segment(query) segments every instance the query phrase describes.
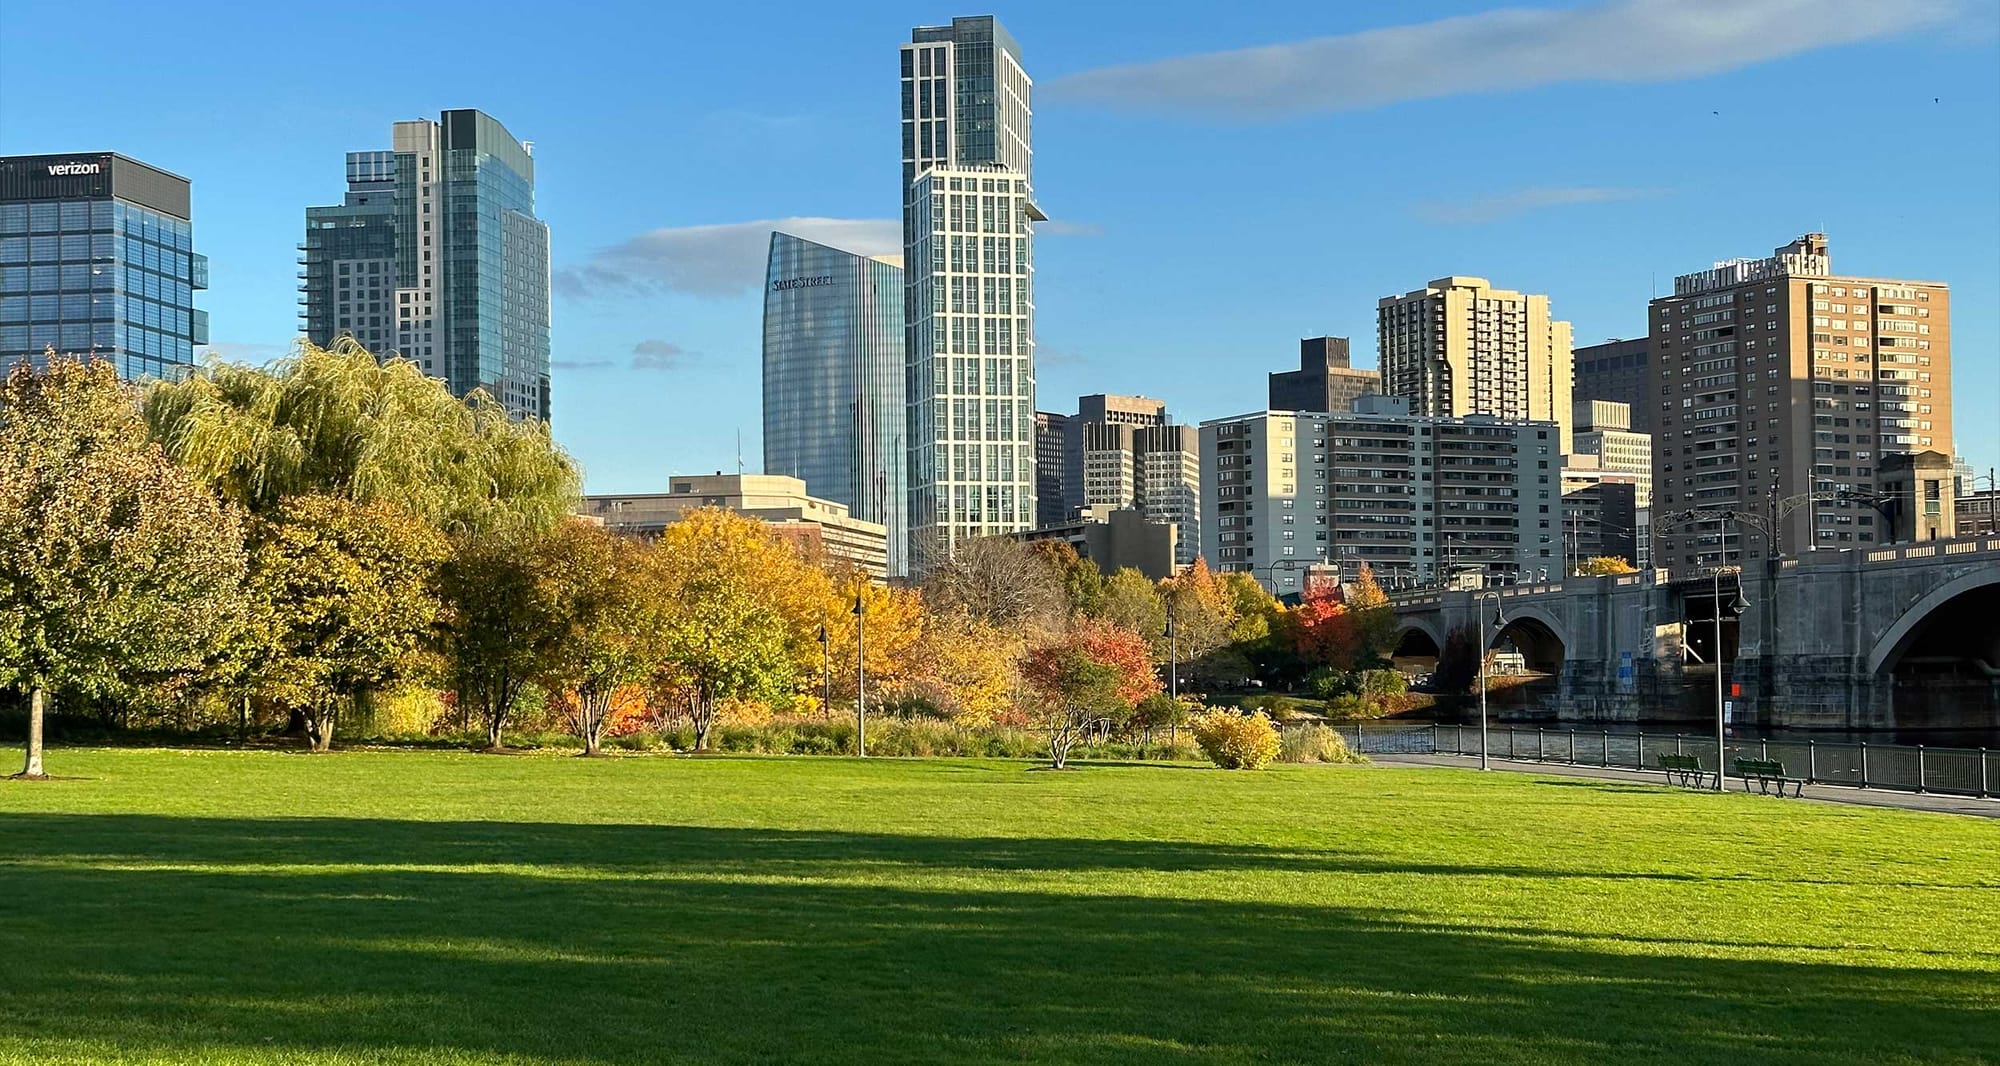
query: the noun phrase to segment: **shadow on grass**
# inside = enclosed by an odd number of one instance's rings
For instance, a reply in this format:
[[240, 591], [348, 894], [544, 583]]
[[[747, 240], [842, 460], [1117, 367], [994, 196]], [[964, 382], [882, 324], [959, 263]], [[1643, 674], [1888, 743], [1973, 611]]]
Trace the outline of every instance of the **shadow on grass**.
[[[0, 976], [0, 1054], [288, 1061], [316, 1054], [405, 1062], [442, 1054], [590, 1062], [1538, 1062], [1549, 1061], [1854, 1063], [1983, 1061], [1993, 1030], [1992, 974], [1718, 957], [1698, 940], [1687, 954], [1630, 954], [1528, 927], [1478, 931], [1402, 922], [1374, 906], [1301, 906], [1055, 891], [1028, 870], [1127, 871], [1150, 880], [1180, 871], [1234, 871], [1246, 878], [1317, 871], [1546, 876], [1555, 892], [1568, 872], [1398, 865], [1343, 855], [1136, 841], [1011, 840], [649, 826], [315, 819], [207, 819], [130, 815], [14, 815], [0, 818], [0, 943], [12, 961]], [[992, 874], [1024, 873], [1017, 892], [991, 889]], [[968, 871], [985, 875], [980, 888], [951, 884]]]

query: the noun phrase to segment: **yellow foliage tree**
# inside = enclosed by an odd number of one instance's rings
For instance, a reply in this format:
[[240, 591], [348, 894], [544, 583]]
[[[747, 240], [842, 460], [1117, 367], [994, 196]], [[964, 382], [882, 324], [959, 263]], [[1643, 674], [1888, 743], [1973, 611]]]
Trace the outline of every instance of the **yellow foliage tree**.
[[1578, 574], [1585, 576], [1602, 576], [1626, 574], [1636, 572], [1636, 568], [1622, 557], [1610, 556], [1599, 556], [1584, 560], [1578, 567]]
[[719, 509], [702, 509], [667, 527], [652, 555], [652, 593], [661, 607], [662, 662], [655, 679], [656, 689], [688, 716], [695, 730], [697, 750], [705, 747], [711, 726], [737, 701], [787, 699], [795, 689], [801, 664], [818, 661], [817, 633], [818, 609], [832, 593], [826, 573], [807, 564], [794, 546], [754, 519]]
[[1233, 593], [1220, 577], [1210, 570], [1204, 560], [1198, 558], [1194, 564], [1177, 576], [1162, 583], [1162, 591], [1172, 617], [1179, 654], [1185, 661], [1197, 658], [1229, 641], [1231, 628], [1238, 619]]
[[[902, 691], [911, 677], [916, 648], [922, 636], [924, 619], [921, 592], [912, 588], [894, 588], [874, 582], [865, 573], [850, 570], [830, 578], [827, 598], [820, 603], [818, 618], [813, 621], [815, 635], [821, 623], [827, 627], [834, 707], [852, 703], [856, 690], [857, 637], [865, 654], [867, 682], [871, 696]], [[817, 646], [811, 666], [800, 675], [811, 682], [801, 686], [816, 696], [822, 691], [822, 664]], [[865, 628], [855, 613], [857, 600], [865, 612]]]
[[912, 693], [925, 697], [951, 713], [955, 721], [966, 726], [985, 726], [1007, 718], [1015, 709], [1015, 697], [1018, 681], [1016, 666], [1025, 647], [1020, 633], [1001, 629], [969, 613], [955, 610], [929, 613], [923, 619], [920, 639], [913, 651], [912, 673], [905, 687]]

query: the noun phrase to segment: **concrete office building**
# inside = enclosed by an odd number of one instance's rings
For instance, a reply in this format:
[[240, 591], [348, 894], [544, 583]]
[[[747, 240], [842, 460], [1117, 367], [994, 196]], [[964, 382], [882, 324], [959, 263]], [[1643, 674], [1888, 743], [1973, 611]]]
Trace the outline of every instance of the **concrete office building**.
[[1063, 460], [1064, 507], [1067, 516], [1088, 505], [1131, 506], [1136, 498], [1133, 429], [1169, 424], [1164, 401], [1138, 396], [1094, 394], [1079, 397], [1076, 414], [1066, 419]]
[[1082, 558], [1092, 561], [1106, 577], [1128, 566], [1154, 582], [1174, 575], [1178, 571], [1178, 530], [1173, 526], [1152, 521], [1136, 510], [1094, 505], [1086, 507], [1065, 522], [1009, 535], [1024, 542], [1058, 540], [1070, 544]]
[[1030, 80], [1021, 65], [1019, 47], [995, 18], [955, 18], [949, 26], [918, 27], [900, 50], [903, 231], [906, 269], [905, 340], [911, 568], [916, 574], [962, 539], [1028, 529], [1037, 518], [1032, 246], [1032, 222], [1043, 219], [1032, 193]]
[[1202, 518], [1199, 434], [1195, 426], [1169, 424], [1134, 429], [1135, 504], [1148, 522], [1173, 526], [1177, 531], [1175, 563], [1180, 566], [1191, 565], [1199, 555]]
[[1065, 507], [1061, 518], [1048, 524], [1066, 524], [1086, 508], [1135, 509], [1151, 522], [1175, 525], [1179, 529], [1177, 563], [1191, 564], [1199, 551], [1200, 489], [1198, 438], [1193, 427], [1173, 425], [1163, 401], [1144, 397], [1095, 394], [1079, 397], [1077, 414], [1063, 417], [1062, 468]]
[[879, 580], [886, 576], [888, 567], [887, 531], [884, 525], [855, 518], [843, 504], [809, 495], [801, 478], [775, 475], [721, 474], [671, 477], [667, 493], [586, 496], [580, 514], [602, 522], [609, 531], [655, 540], [665, 528], [701, 508], [719, 508], [758, 519], [807, 550], [852, 565]]
[[[1786, 556], [1810, 550], [1860, 548], [1887, 541], [1876, 469], [1885, 455], [1952, 450], [1949, 290], [1944, 283], [1835, 275], [1825, 236], [1814, 232], [1778, 249], [1768, 258], [1731, 260], [1676, 279], [1673, 295], [1651, 301], [1651, 333], [1654, 373], [1648, 399], [1655, 416], [1654, 513], [1749, 511], [1768, 519], [1778, 511], [1777, 545]], [[1717, 518], [1662, 531], [1655, 565], [1683, 572], [1764, 557], [1764, 538]]]
[[516, 140], [498, 121], [474, 109], [444, 111], [438, 119], [395, 122], [391, 149], [347, 154], [348, 190], [341, 205], [308, 208], [300, 256], [301, 323], [309, 340], [324, 345], [345, 334], [378, 354], [400, 353], [461, 396], [482, 389], [516, 417], [550, 417], [550, 264], [548, 227], [534, 215], [534, 162], [529, 143]]
[[1561, 485], [1563, 505], [1562, 536], [1564, 548], [1564, 573], [1574, 573], [1584, 560], [1600, 556], [1619, 557], [1634, 567], [1644, 569], [1648, 560], [1645, 545], [1648, 533], [1641, 503], [1642, 475], [1603, 467], [1597, 455], [1585, 453], [1566, 456], [1562, 470]]
[[1560, 425], [1564, 449], [1568, 442], [1573, 376], [1570, 323], [1552, 319], [1548, 296], [1495, 289], [1485, 278], [1454, 276], [1433, 280], [1424, 288], [1378, 301], [1378, 341], [1383, 393], [1410, 399], [1412, 414], [1432, 417], [1490, 415], [1504, 419], [1550, 421]]
[[895, 256], [866, 257], [775, 231], [770, 242], [764, 302], [762, 377], [764, 472], [803, 479], [809, 495], [846, 505], [855, 518], [885, 525], [889, 539], [889, 574], [908, 574], [908, 548], [903, 337], [904, 274]]
[[1323, 336], [1301, 339], [1300, 370], [1269, 373], [1269, 410], [1342, 413], [1349, 410], [1353, 401], [1363, 395], [1382, 392], [1379, 371], [1352, 368], [1350, 364], [1349, 339], [1342, 337]]
[[1331, 564], [1347, 579], [1366, 561], [1384, 586], [1437, 579], [1458, 566], [1476, 566], [1501, 581], [1559, 573], [1561, 520], [1559, 428], [1555, 422], [1414, 416], [1400, 398], [1365, 397], [1351, 413], [1258, 412], [1201, 423], [1199, 444], [1203, 505], [1202, 554], [1217, 570], [1251, 573], [1275, 594], [1300, 592], [1308, 564]]
[[1648, 337], [1635, 339], [1612, 339], [1600, 344], [1575, 348], [1573, 353], [1574, 373], [1572, 396], [1575, 401], [1600, 400], [1626, 404], [1630, 409], [1630, 431], [1651, 433], [1652, 413], [1646, 402], [1652, 374]]
[[[1586, 466], [1632, 480], [1634, 512], [1628, 530], [1603, 532], [1629, 532], [1635, 539], [1631, 553], [1623, 556], [1642, 570], [1651, 565], [1651, 541], [1650, 532], [1653, 472], [1652, 437], [1630, 429], [1633, 419], [1630, 407], [1622, 402], [1579, 398], [1573, 402], [1571, 453], [1565, 460], [1565, 468]], [[1571, 518], [1572, 528], [1581, 520]]]
[[0, 157], [0, 366], [10, 366], [22, 359], [39, 360], [46, 350], [104, 358], [127, 380], [182, 377], [194, 367], [194, 346], [208, 343], [207, 315], [193, 306], [193, 293], [207, 288], [207, 258], [193, 252], [189, 180], [112, 152]]

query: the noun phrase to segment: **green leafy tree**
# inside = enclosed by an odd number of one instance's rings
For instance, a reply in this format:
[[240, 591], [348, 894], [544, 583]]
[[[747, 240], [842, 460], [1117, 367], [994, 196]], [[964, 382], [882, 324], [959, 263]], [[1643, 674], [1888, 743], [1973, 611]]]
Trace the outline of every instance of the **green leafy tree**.
[[755, 520], [718, 510], [701, 510], [666, 528], [653, 554], [648, 594], [659, 608], [660, 657], [654, 684], [682, 706], [694, 727], [696, 750], [705, 750], [719, 708], [729, 700], [779, 699], [791, 693], [800, 659], [793, 648], [801, 642], [781, 606], [798, 564], [796, 552]]
[[274, 703], [301, 716], [313, 751], [329, 749], [340, 713], [365, 691], [381, 688], [421, 671], [427, 663], [424, 653], [441, 611], [433, 586], [437, 568], [448, 552], [444, 538], [425, 523], [388, 503], [357, 504], [335, 496], [303, 496], [290, 499], [281, 517], [266, 521], [256, 540], [252, 566], [253, 593], [272, 607], [273, 646], [260, 672], [260, 686]]
[[1063, 540], [1045, 539], [1032, 542], [1029, 548], [1042, 557], [1055, 572], [1071, 613], [1088, 616], [1097, 616], [1103, 614], [1107, 580], [1095, 563], [1080, 556], [1072, 545]]
[[326, 495], [361, 503], [387, 502], [449, 534], [483, 534], [516, 529], [545, 530], [574, 509], [580, 482], [577, 467], [552, 441], [545, 422], [510, 419], [502, 407], [480, 391], [462, 400], [405, 359], [380, 360], [346, 339], [328, 350], [302, 343], [291, 356], [267, 368], [221, 363], [204, 368], [183, 380], [153, 384], [145, 395], [144, 414], [152, 435], [176, 459], [254, 515], [276, 516], [293, 495]]
[[1164, 660], [1166, 653], [1164, 638], [1167, 615], [1167, 607], [1156, 586], [1135, 568], [1125, 567], [1112, 574], [1104, 583], [1099, 616], [1112, 624], [1131, 631], [1152, 642], [1159, 644], [1158, 656]]
[[1364, 562], [1360, 567], [1358, 577], [1347, 591], [1347, 605], [1352, 617], [1357, 650], [1356, 663], [1360, 666], [1387, 664], [1393, 650], [1396, 625], [1393, 609], [1386, 594], [1380, 587], [1369, 565]]
[[648, 596], [647, 577], [651, 548], [639, 541], [620, 537], [578, 520], [561, 524], [548, 540], [544, 560], [544, 579], [552, 589], [556, 610], [552, 644], [542, 662], [541, 683], [563, 696], [571, 727], [584, 742], [584, 756], [596, 756], [618, 692], [644, 682], [660, 663], [660, 602]]
[[1190, 696], [1174, 697], [1162, 692], [1157, 692], [1143, 698], [1135, 707], [1131, 723], [1132, 727], [1144, 731], [1144, 739], [1150, 744], [1152, 731], [1163, 729], [1170, 731], [1170, 742], [1178, 742], [1180, 729], [1187, 725], [1191, 717], [1200, 707], [1199, 701]]
[[565, 590], [550, 579], [552, 567], [578, 562], [559, 558], [565, 550], [582, 549], [574, 538], [561, 538], [538, 531], [513, 530], [495, 534], [461, 537], [438, 571], [437, 589], [443, 605], [439, 630], [460, 713], [475, 715], [485, 731], [488, 750], [500, 751], [508, 718], [532, 680], [546, 673], [561, 637], [562, 615], [573, 607], [562, 602]]
[[42, 738], [49, 691], [106, 699], [127, 697], [137, 686], [198, 672], [208, 646], [227, 637], [243, 616], [244, 553], [240, 518], [148, 442], [133, 398], [107, 362], [83, 362], [50, 354], [46, 371], [22, 363], [12, 369], [0, 394], [0, 687], [29, 694], [30, 714], [24, 777], [44, 777]]

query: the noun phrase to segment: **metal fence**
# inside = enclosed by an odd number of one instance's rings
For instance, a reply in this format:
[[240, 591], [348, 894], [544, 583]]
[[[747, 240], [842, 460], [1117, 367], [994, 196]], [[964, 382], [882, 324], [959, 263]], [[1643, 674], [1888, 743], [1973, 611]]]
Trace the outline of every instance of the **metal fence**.
[[[1734, 777], [1733, 759], [1748, 758], [1782, 763], [1785, 774], [1813, 784], [1985, 797], [2000, 796], [2000, 750], [1792, 739], [1729, 739], [1725, 744], [1728, 776]], [[1692, 755], [1711, 773], [1715, 768], [1714, 736], [1560, 728], [1497, 726], [1488, 728], [1490, 758], [1658, 772], [1661, 754]], [[1342, 723], [1335, 728], [1362, 754], [1441, 754], [1478, 756], [1481, 735], [1477, 725], [1383, 723]]]

